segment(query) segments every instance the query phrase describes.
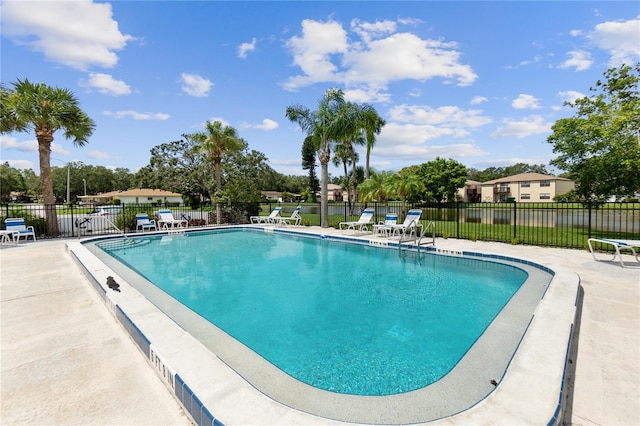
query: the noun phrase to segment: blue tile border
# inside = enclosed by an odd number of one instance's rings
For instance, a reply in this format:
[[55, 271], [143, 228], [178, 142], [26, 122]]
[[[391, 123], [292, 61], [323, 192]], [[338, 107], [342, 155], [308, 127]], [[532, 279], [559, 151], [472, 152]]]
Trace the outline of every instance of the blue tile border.
[[150, 346], [151, 342], [147, 338], [121, 308], [117, 303], [115, 306], [116, 317], [124, 327], [142, 352], [144, 353], [149, 361]]
[[176, 386], [175, 393], [177, 398], [189, 413], [194, 420], [199, 426], [211, 425], [217, 425], [224, 426], [224, 424], [215, 418], [211, 412], [206, 407], [177, 373], [176, 376]]

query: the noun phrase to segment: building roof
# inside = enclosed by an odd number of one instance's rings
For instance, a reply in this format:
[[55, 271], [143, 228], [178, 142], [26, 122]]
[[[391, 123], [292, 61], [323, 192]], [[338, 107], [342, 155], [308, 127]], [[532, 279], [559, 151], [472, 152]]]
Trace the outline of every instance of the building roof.
[[130, 197], [182, 197], [181, 194], [163, 190], [157, 189], [142, 188], [133, 189], [124, 191], [114, 191], [92, 195], [88, 195], [79, 197], [80, 198], [109, 198]]
[[159, 189], [138, 188], [125, 191], [121, 191], [117, 192], [117, 196], [124, 196], [131, 197], [140, 196], [144, 196], [151, 197], [149, 196], [160, 197], [182, 197], [182, 194], [172, 192]]
[[571, 181], [570, 179], [537, 173], [525, 173], [497, 179], [488, 181], [481, 183], [484, 185], [499, 183], [524, 182], [531, 181]]

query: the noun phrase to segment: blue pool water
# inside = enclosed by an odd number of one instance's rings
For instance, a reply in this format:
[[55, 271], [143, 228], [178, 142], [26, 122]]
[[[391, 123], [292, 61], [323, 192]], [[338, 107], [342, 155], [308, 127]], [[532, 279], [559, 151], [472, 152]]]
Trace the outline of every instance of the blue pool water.
[[474, 343], [527, 278], [527, 272], [515, 267], [492, 262], [424, 253], [400, 253], [396, 250], [302, 237], [296, 237], [245, 230], [225, 230], [171, 237], [146, 237], [144, 243], [125, 248], [108, 240], [97, 245], [145, 277], [167, 293], [241, 342], [292, 377], [317, 388], [339, 393], [362, 395], [390, 395], [418, 389], [433, 383], [448, 373]]

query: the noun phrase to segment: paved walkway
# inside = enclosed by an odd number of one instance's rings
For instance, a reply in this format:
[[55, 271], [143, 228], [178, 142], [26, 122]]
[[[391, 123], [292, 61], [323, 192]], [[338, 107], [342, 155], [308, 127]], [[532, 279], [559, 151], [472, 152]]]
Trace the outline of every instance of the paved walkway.
[[112, 316], [65, 249], [65, 242], [56, 240], [3, 245], [0, 251], [0, 345], [1, 388], [0, 425], [191, 425], [188, 418], [141, 354], [133, 342]]
[[[175, 425], [189, 424], [189, 420], [121, 327], [116, 322], [65, 250], [65, 241], [57, 240], [4, 245], [0, 250], [0, 346], [1, 388], [0, 425], [80, 424]], [[621, 268], [619, 264], [595, 263], [587, 251], [556, 249], [438, 238], [437, 246], [444, 249], [499, 253], [526, 258], [547, 265], [560, 265], [578, 272], [585, 290], [578, 344], [578, 354], [575, 358], [574, 398], [570, 411], [572, 425], [640, 425], [640, 268]], [[626, 255], [627, 264], [633, 259]]]

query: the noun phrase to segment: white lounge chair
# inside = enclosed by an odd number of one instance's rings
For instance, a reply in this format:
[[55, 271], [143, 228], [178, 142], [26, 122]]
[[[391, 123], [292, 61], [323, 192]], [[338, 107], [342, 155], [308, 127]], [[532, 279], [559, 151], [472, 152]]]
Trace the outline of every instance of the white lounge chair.
[[158, 215], [159, 219], [158, 222], [158, 226], [162, 229], [167, 230], [171, 228], [182, 228], [188, 226], [188, 221], [183, 219], [175, 219], [171, 211], [167, 209], [163, 209], [158, 211]]
[[279, 217], [282, 207], [278, 206], [271, 211], [271, 213], [267, 216], [251, 216], [250, 218], [250, 222], [254, 224], [266, 223], [272, 223]]
[[383, 236], [390, 237], [391, 235], [392, 226], [397, 225], [397, 214], [393, 213], [387, 213], [384, 222], [381, 222], [378, 224], [373, 225], [373, 230], [374, 236]]
[[157, 228], [155, 220], [150, 220], [148, 215], [145, 213], [136, 214], [136, 230], [146, 231], [157, 230]]
[[407, 214], [403, 223], [390, 226], [390, 236], [402, 236], [408, 233], [415, 233], [417, 228], [421, 226], [420, 220], [422, 209], [411, 209]]
[[9, 231], [14, 241], [18, 243], [20, 239], [23, 235], [26, 241], [30, 235], [31, 237], [32, 235], [34, 242], [36, 239], [35, 231], [33, 226], [26, 226], [24, 218], [6, 218], [5, 221], [5, 225], [6, 231]]
[[279, 225], [290, 225], [299, 226], [301, 222], [302, 218], [300, 215], [301, 206], [297, 206], [289, 217], [276, 216], [276, 217], [272, 219], [272, 223]]
[[359, 230], [361, 232], [365, 231], [370, 224], [375, 212], [375, 208], [366, 208], [362, 213], [358, 221], [344, 222], [339, 222], [339, 228], [343, 233], [351, 228], [356, 234]]
[[[639, 254], [640, 256], [640, 250], [636, 252], [635, 248], [640, 248], [640, 240], [627, 240], [611, 239], [593, 238], [589, 238], [588, 243], [589, 249], [595, 261], [606, 261], [611, 262], [618, 258], [622, 267], [626, 267], [621, 255], [621, 250], [630, 250], [638, 263], [640, 263]], [[612, 258], [608, 260], [597, 259], [595, 253], [592, 243], [599, 243], [613, 246], [615, 252]]]

